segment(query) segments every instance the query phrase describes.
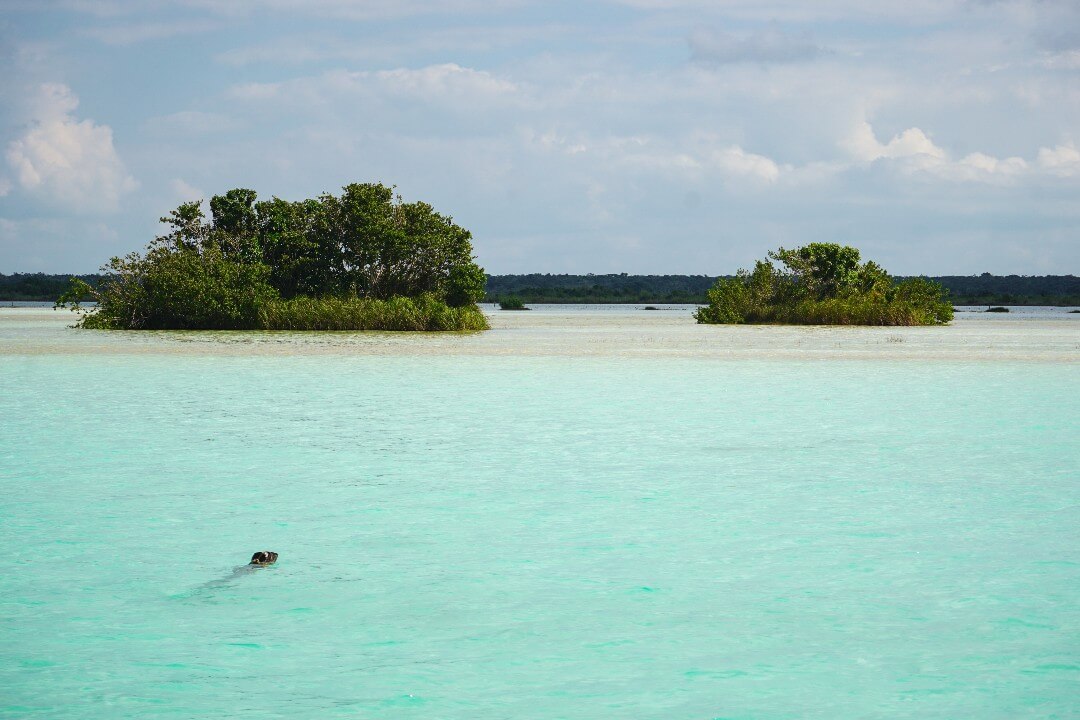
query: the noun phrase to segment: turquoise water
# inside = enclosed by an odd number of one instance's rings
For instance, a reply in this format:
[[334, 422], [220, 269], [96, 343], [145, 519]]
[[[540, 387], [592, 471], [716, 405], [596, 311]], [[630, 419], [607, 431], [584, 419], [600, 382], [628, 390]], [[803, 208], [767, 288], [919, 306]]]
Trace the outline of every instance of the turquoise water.
[[[496, 318], [493, 332], [471, 337], [79, 333], [52, 316], [10, 309], [0, 323], [0, 716], [24, 718], [228, 717], [551, 718], [1070, 718], [1080, 716], [1080, 371], [1080, 321], [960, 319], [952, 328], [800, 332], [779, 327], [726, 332], [686, 324], [684, 313], [545, 312]], [[266, 548], [282, 555], [272, 568], [237, 572], [253, 551]]]

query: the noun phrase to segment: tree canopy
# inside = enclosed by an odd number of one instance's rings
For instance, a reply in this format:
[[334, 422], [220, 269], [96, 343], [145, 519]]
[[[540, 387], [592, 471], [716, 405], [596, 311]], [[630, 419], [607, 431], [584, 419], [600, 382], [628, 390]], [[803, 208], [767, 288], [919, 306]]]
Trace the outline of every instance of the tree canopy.
[[894, 281], [880, 265], [871, 261], [862, 264], [859, 249], [832, 243], [814, 243], [791, 250], [782, 248], [768, 253], [768, 260], [758, 261], [753, 271], [740, 270], [734, 278], [721, 278], [707, 293], [708, 305], [694, 313], [698, 322], [719, 324], [752, 323], [881, 325], [929, 325], [949, 322], [954, 315], [947, 291], [939, 284], [924, 278], [912, 278], [899, 282]]
[[264, 326], [268, 305], [300, 298], [358, 299], [368, 301], [426, 297], [452, 308], [473, 308], [484, 295], [485, 273], [472, 258], [471, 233], [423, 202], [405, 203], [383, 184], [350, 184], [339, 195], [325, 194], [313, 199], [292, 202], [276, 198], [259, 202], [255, 190], [234, 189], [210, 199], [211, 219], [205, 218], [201, 202], [186, 202], [161, 219], [168, 231], [151, 241], [145, 253], [112, 259], [103, 269], [107, 274], [96, 289], [79, 280], [62, 302], [91, 296], [99, 306], [87, 319], [98, 326], [132, 328], [243, 328]]

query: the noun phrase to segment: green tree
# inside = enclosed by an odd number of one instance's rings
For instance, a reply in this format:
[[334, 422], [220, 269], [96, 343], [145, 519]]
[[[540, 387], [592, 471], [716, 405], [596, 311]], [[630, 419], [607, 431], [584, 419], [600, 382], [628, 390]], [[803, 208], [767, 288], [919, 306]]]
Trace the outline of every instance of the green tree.
[[[74, 305], [88, 297], [97, 301], [98, 309], [83, 318], [84, 326], [138, 328], [234, 328], [271, 326], [337, 328], [354, 323], [367, 327], [414, 329], [478, 328], [487, 324], [475, 303], [483, 297], [486, 277], [472, 257], [471, 234], [424, 202], [405, 203], [383, 184], [351, 184], [338, 196], [329, 194], [295, 203], [276, 198], [258, 203], [254, 190], [234, 189], [210, 199], [212, 222], [207, 222], [199, 202], [184, 203], [162, 219], [168, 231], [151, 242], [145, 253], [112, 259], [98, 288], [74, 282], [61, 303]], [[282, 304], [281, 299], [312, 298], [313, 302]], [[406, 297], [416, 302], [397, 302]]]
[[451, 268], [447, 282], [445, 295], [447, 304], [453, 307], [460, 307], [474, 304], [482, 300], [485, 294], [486, 276], [483, 269], [474, 262], [458, 264]]
[[820, 299], [835, 297], [854, 286], [858, 278], [860, 253], [858, 249], [833, 243], [812, 243], [792, 250], [780, 249], [768, 253], [769, 257], [784, 264], [798, 285], [810, 296]]
[[330, 290], [336, 287], [334, 277], [336, 249], [329, 247], [329, 236], [317, 232], [316, 225], [323, 207], [318, 200], [290, 202], [275, 197], [271, 200], [257, 203], [255, 207], [259, 240], [264, 262], [270, 267], [270, 281], [283, 297], [290, 298], [302, 295], [316, 297], [330, 294]]
[[254, 206], [257, 195], [252, 189], [233, 189], [222, 195], [211, 197], [210, 206], [213, 220], [212, 233], [217, 245], [225, 256], [237, 259], [242, 262], [258, 262], [263, 259], [258, 234], [258, 219]]
[[734, 278], [721, 278], [707, 293], [708, 304], [694, 314], [699, 323], [766, 323], [896, 325], [921, 325], [945, 323], [952, 319], [952, 307], [947, 298], [947, 291], [936, 283], [919, 278], [896, 284], [881, 266], [873, 262], [859, 264], [860, 254], [857, 249], [830, 243], [814, 243], [794, 250], [781, 249], [768, 253], [769, 257], [781, 263], [781, 270], [768, 261], [757, 261], [753, 272], [740, 271]]

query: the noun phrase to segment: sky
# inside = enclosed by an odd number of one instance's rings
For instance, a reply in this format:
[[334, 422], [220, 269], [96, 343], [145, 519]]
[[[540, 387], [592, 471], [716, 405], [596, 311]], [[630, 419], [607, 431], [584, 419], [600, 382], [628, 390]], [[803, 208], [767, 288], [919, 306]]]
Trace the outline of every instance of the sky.
[[157, 220], [180, 203], [247, 186], [264, 198], [304, 199], [359, 181], [393, 184], [405, 201], [424, 200], [472, 232], [477, 260], [490, 273], [728, 274], [777, 248], [824, 241], [854, 245], [895, 274], [1080, 274], [1080, 2], [1071, 0], [643, 0], [0, 0], [0, 272], [93, 272], [112, 256], [141, 250], [162, 229]]

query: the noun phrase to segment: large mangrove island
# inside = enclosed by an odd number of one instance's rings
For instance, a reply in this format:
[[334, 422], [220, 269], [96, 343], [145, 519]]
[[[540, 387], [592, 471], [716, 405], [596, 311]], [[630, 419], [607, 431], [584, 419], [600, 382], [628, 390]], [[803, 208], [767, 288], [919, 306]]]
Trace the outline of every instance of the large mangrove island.
[[728, 324], [759, 323], [835, 325], [930, 325], [948, 323], [954, 316], [946, 289], [930, 279], [916, 277], [897, 282], [877, 263], [869, 261], [862, 264], [859, 249], [832, 243], [813, 243], [791, 250], [782, 248], [768, 253], [769, 259], [757, 262], [753, 271], [740, 270], [735, 277], [719, 279], [707, 293], [708, 305], [694, 312], [698, 323]]
[[484, 296], [485, 274], [472, 255], [471, 233], [423, 202], [406, 203], [383, 184], [349, 184], [339, 196], [328, 194], [302, 201], [270, 200], [258, 202], [254, 190], [234, 189], [210, 199], [210, 221], [203, 214], [202, 201], [186, 202], [161, 219], [169, 231], [153, 240], [144, 252], [113, 258], [102, 269], [105, 275], [95, 287], [76, 277], [57, 304], [81, 309], [79, 302], [90, 300], [97, 305], [84, 311], [78, 325], [87, 328], [118, 329], [443, 330], [486, 330], [487, 322], [475, 303]]

